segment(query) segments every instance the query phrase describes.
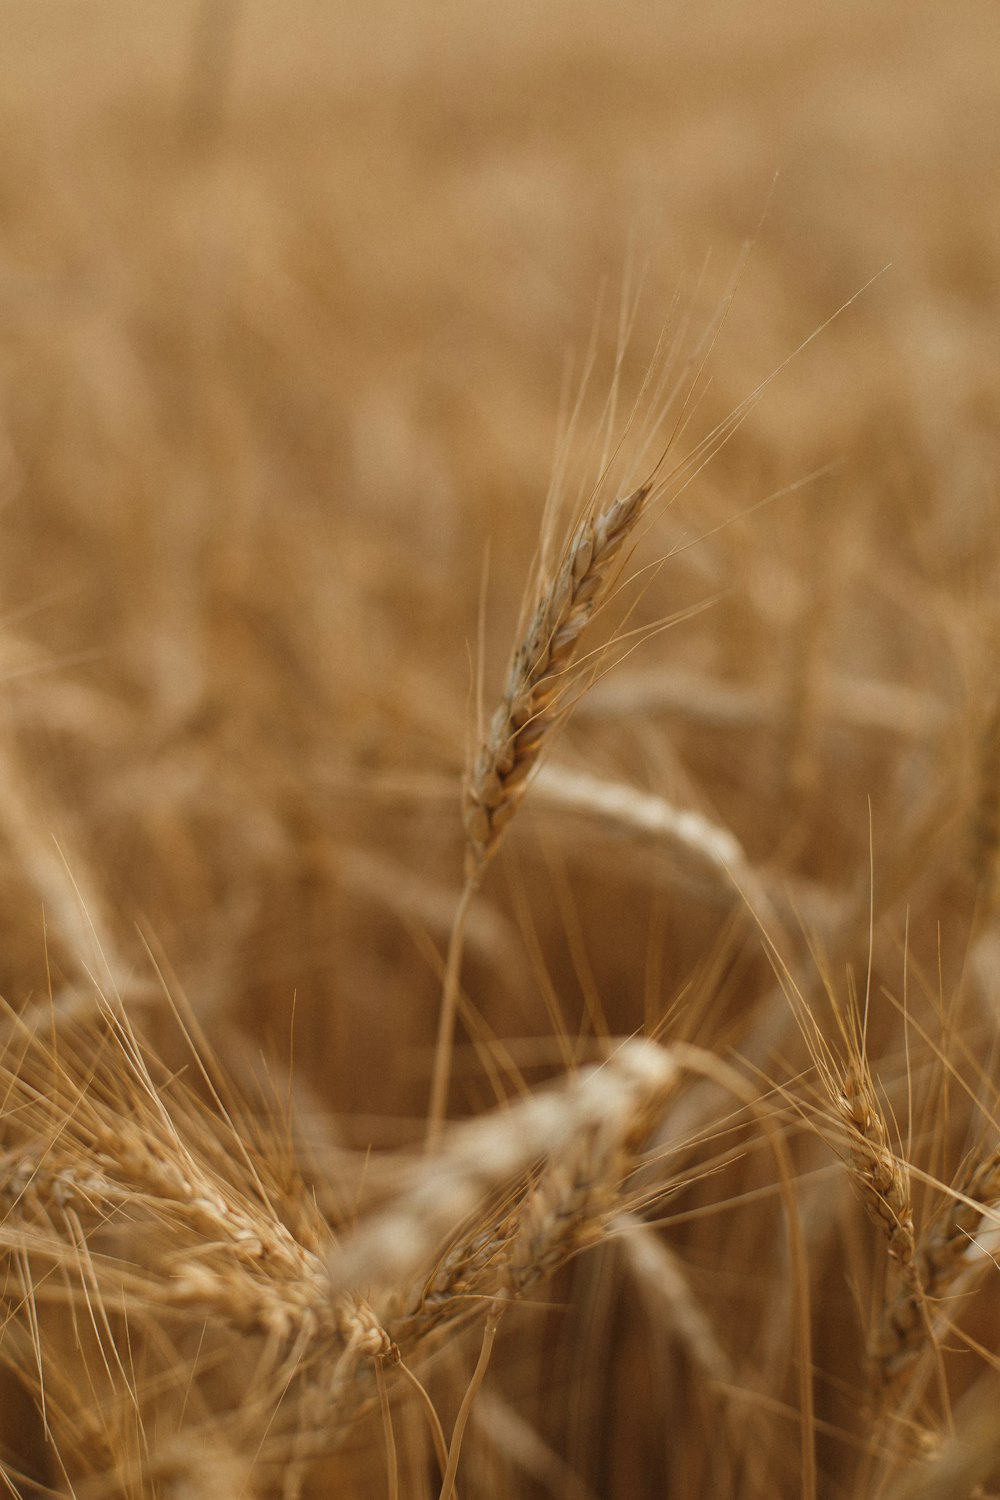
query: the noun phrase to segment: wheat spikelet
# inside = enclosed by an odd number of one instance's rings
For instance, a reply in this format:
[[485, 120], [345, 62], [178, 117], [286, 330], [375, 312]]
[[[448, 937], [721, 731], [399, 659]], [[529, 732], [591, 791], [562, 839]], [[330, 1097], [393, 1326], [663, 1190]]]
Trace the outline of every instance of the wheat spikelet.
[[982, 722], [977, 742], [976, 791], [969, 828], [972, 869], [986, 911], [992, 910], [997, 898], [997, 858], [1000, 847], [1000, 696], [994, 695], [987, 714]]
[[890, 1257], [906, 1277], [912, 1273], [915, 1257], [915, 1240], [909, 1175], [905, 1162], [890, 1148], [887, 1126], [868, 1072], [860, 1067], [847, 1070], [837, 1101], [842, 1119], [848, 1130], [848, 1168], [865, 1211], [884, 1235]]
[[973, 1165], [956, 1187], [956, 1196], [939, 1226], [920, 1245], [921, 1264], [925, 1269], [928, 1283], [944, 1287], [956, 1276], [968, 1259], [975, 1246], [974, 1237], [983, 1222], [986, 1211], [995, 1207], [1000, 1199], [1000, 1147]]
[[[32, 1306], [91, 1298], [124, 1311], [138, 1326], [170, 1319], [210, 1319], [220, 1336], [258, 1333], [270, 1349], [272, 1399], [292, 1380], [296, 1393], [295, 1433], [271, 1419], [270, 1449], [291, 1454], [302, 1465], [338, 1445], [374, 1399], [378, 1368], [399, 1359], [397, 1343], [412, 1350], [438, 1325], [465, 1316], [473, 1298], [517, 1297], [598, 1236], [619, 1205], [622, 1187], [675, 1082], [671, 1055], [650, 1043], [630, 1041], [617, 1048], [604, 1064], [493, 1116], [455, 1129], [439, 1157], [420, 1162], [389, 1207], [344, 1243], [301, 1244], [266, 1203], [223, 1175], [192, 1128], [201, 1116], [170, 1115], [137, 1092], [130, 1116], [113, 1134], [108, 1113], [116, 1096], [116, 1065], [134, 1085], [137, 1061], [111, 1049], [81, 1097], [72, 1065], [57, 1065], [46, 1044], [34, 1037], [6, 1085], [18, 1138], [0, 1164], [0, 1194], [7, 1207], [0, 1249], [36, 1270]], [[502, 1188], [506, 1194], [498, 1220], [480, 1220], [481, 1255], [460, 1242], [414, 1299], [407, 1287], [461, 1225]], [[73, 1114], [54, 1111], [38, 1085], [54, 1068], [65, 1100], [77, 1095]], [[59, 1271], [57, 1283], [44, 1274], [46, 1266]]]
[[841, 1118], [848, 1131], [848, 1171], [865, 1211], [884, 1237], [889, 1257], [879, 1327], [870, 1342], [869, 1353], [874, 1363], [877, 1381], [884, 1384], [886, 1363], [881, 1329], [890, 1309], [904, 1306], [916, 1314], [921, 1296], [909, 1170], [905, 1161], [890, 1148], [887, 1126], [863, 1057], [847, 1070], [837, 1101]]
[[[233, 1379], [250, 1383], [235, 1411], [249, 1428], [237, 1437], [236, 1452], [248, 1451], [254, 1422], [265, 1433], [269, 1462], [308, 1462], [337, 1443], [364, 1406], [374, 1366], [398, 1358], [394, 1344], [362, 1295], [332, 1285], [327, 1266], [335, 1238], [322, 1221], [287, 1203], [301, 1238], [282, 1221], [262, 1177], [264, 1159], [250, 1172], [244, 1162], [246, 1149], [191, 1100], [165, 1100], [153, 1086], [134, 1043], [109, 1020], [104, 1033], [91, 1022], [88, 1049], [64, 1051], [41, 1034], [31, 1035], [13, 1068], [3, 1069], [7, 1149], [0, 1161], [0, 1255], [18, 1276], [7, 1275], [8, 1319], [1, 1355], [20, 1371], [36, 1347], [38, 1372], [55, 1356], [46, 1352], [62, 1312], [100, 1308], [89, 1353], [76, 1349], [80, 1380], [101, 1369], [91, 1432], [60, 1411], [50, 1418], [60, 1452], [75, 1471], [98, 1475], [106, 1493], [198, 1493], [176, 1454], [137, 1454], [118, 1430], [118, 1409], [143, 1402], [117, 1364], [122, 1320], [134, 1345], [147, 1341], [167, 1363], [150, 1387], [150, 1410], [160, 1410], [163, 1390], [178, 1385], [172, 1349], [211, 1328], [205, 1371], [225, 1352], [242, 1352]], [[197, 1358], [178, 1388], [196, 1390]], [[40, 1373], [34, 1383], [38, 1402], [52, 1404]]]
[[[826, 1101], [821, 1108], [822, 1130], [844, 1154], [849, 1179], [867, 1216], [879, 1230], [886, 1245], [892, 1282], [913, 1288], [917, 1285], [916, 1249], [910, 1168], [904, 1157], [892, 1148], [892, 1136], [869, 1064], [866, 1033], [852, 984], [849, 1007], [843, 1011], [830, 988], [829, 993], [842, 1050], [838, 1051], [827, 1042], [815, 1017], [786, 969], [785, 978], [808, 1049], [817, 1070]], [[829, 1113], [831, 1105], [836, 1127], [830, 1128]]]
[[477, 879], [498, 848], [504, 830], [519, 807], [541, 753], [569, 709], [568, 687], [581, 635], [615, 579], [615, 567], [653, 489], [648, 481], [578, 523], [551, 578], [543, 581], [526, 628], [514, 652], [503, 696], [465, 785], [464, 811], [469, 879]]
[[[844, 1154], [849, 1179], [868, 1218], [878, 1228], [887, 1249], [887, 1267], [882, 1284], [877, 1328], [893, 1306], [917, 1307], [920, 1296], [920, 1278], [914, 1222], [910, 1168], [905, 1158], [892, 1148], [890, 1131], [869, 1065], [866, 1040], [853, 989], [849, 1011], [845, 1015], [834, 1001], [834, 1016], [845, 1052], [841, 1058], [824, 1039], [814, 1014], [803, 1004], [798, 991], [793, 989], [804, 1036], [837, 1123], [837, 1132], [830, 1131], [828, 1121], [822, 1128]], [[884, 1356], [880, 1331], [869, 1340], [868, 1354], [878, 1383], [883, 1380]]]
[[502, 1200], [499, 1210], [470, 1238], [460, 1240], [442, 1260], [402, 1324], [393, 1324], [400, 1337], [422, 1338], [443, 1323], [463, 1318], [477, 1301], [498, 1297], [520, 1298], [588, 1246], [601, 1240], [621, 1206], [624, 1189], [638, 1162], [637, 1151], [653, 1124], [641, 1111], [635, 1116], [610, 1114], [582, 1123], [560, 1152], [549, 1149], [542, 1166], [522, 1185]]
[[919, 1238], [916, 1248], [916, 1285], [902, 1286], [885, 1308], [875, 1341], [875, 1350], [880, 1361], [883, 1382], [897, 1381], [914, 1363], [933, 1334], [935, 1321], [934, 1305], [944, 1298], [966, 1274], [974, 1274], [986, 1259], [981, 1255], [977, 1264], [977, 1236], [988, 1213], [1000, 1203], [1000, 1148], [974, 1163], [956, 1185], [948, 1207]]

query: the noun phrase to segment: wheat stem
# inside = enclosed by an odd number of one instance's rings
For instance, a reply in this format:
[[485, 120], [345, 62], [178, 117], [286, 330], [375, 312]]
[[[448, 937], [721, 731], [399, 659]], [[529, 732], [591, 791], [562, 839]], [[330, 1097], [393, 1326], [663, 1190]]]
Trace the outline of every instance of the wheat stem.
[[460, 994], [462, 961], [466, 928], [469, 914], [479, 883], [477, 876], [466, 880], [459, 902], [450, 937], [443, 981], [425, 1143], [426, 1151], [433, 1152], [439, 1144], [446, 1113], [453, 1051], [455, 1022]]
[[479, 1358], [457, 1415], [448, 1456], [448, 1461], [438, 1500], [454, 1500], [457, 1469], [466, 1428], [474, 1400], [488, 1369], [499, 1322], [504, 1310], [504, 1304], [498, 1301], [493, 1304], [487, 1317]]
[[388, 1500], [399, 1500], [398, 1458], [384, 1368], [381, 1359], [375, 1358], [375, 1373], [384, 1434], [385, 1438], [388, 1475]]

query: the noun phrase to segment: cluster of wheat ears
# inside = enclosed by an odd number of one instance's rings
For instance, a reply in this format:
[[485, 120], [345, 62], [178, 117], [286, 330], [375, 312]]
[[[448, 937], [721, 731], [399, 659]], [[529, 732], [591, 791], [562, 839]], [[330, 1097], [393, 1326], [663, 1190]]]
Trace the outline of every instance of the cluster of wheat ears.
[[[154, 1009], [174, 1016], [174, 1062], [161, 1059], [103, 955], [107, 972], [5, 1017], [2, 1062], [4, 1320], [0, 1340], [9, 1408], [1, 1473], [11, 1495], [186, 1497], [366, 1493], [596, 1495], [602, 1470], [576, 1471], [559, 1430], [525, 1410], [525, 1388], [546, 1408], [544, 1318], [582, 1297], [591, 1320], [622, 1319], [631, 1347], [612, 1363], [605, 1331], [590, 1357], [609, 1361], [601, 1403], [633, 1402], [689, 1470], [689, 1493], [986, 1496], [1000, 1456], [993, 1331], [1000, 1168], [992, 1049], [952, 1022], [950, 1002], [899, 948], [900, 991], [874, 992], [875, 881], [835, 895], [775, 864], [753, 862], [721, 819], [553, 757], [565, 722], [591, 691], [613, 694], [615, 663], [661, 624], [631, 625], [648, 571], [632, 561], [640, 539], [742, 420], [746, 405], [679, 456], [705, 359], [671, 387], [648, 380], [617, 440], [609, 401], [597, 483], [580, 499], [558, 475], [499, 705], [480, 719], [463, 784], [465, 873], [440, 970], [441, 987], [422, 1146], [376, 1153], [314, 1141], [279, 1088], [268, 1106], [238, 1085], [168, 977]], [[533, 1088], [464, 981], [466, 937], [512, 819], [533, 798], [553, 816], [589, 820], [626, 842], [659, 847], [767, 958], [771, 981], [745, 1002], [761, 1012], [744, 1054], [691, 1029], [656, 995], [652, 1019], [626, 1036], [609, 1031], [597, 995], [575, 1035], [550, 1008], [561, 1063]], [[969, 969], [987, 973], [997, 832], [996, 700], [984, 723], [968, 823]], [[686, 1224], [724, 1219], [727, 1208], [741, 1216], [738, 1234], [719, 1234], [714, 1306], [678, 1251]], [[465, 1065], [494, 1088], [497, 1105], [450, 1121], [458, 1026], [472, 1046]], [[581, 1256], [603, 1267], [582, 1293], [566, 1268]], [[728, 1327], [748, 1286], [747, 1327]], [[654, 1450], [634, 1459], [647, 1478], [658, 1470]], [[630, 1425], [594, 1404], [593, 1421]], [[659, 440], [660, 456], [625, 480]], [[740, 721], [746, 706], [715, 704]]]

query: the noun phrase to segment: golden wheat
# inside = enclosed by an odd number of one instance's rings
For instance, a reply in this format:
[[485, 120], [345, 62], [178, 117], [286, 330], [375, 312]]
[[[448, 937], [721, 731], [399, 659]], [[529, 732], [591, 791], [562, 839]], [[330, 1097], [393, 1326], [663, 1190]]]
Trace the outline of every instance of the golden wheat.
[[[997, 406], [996, 5], [980, 0], [704, 7], [679, 16], [636, 0], [487, 5], [344, 8], [217, 0], [159, 7], [5, 5], [0, 146], [0, 680], [0, 1480], [17, 1500], [317, 1500], [321, 1497], [797, 1500], [987, 1498], [1000, 1492], [996, 1412], [997, 1282]], [[467, 746], [469, 679], [488, 699]]]

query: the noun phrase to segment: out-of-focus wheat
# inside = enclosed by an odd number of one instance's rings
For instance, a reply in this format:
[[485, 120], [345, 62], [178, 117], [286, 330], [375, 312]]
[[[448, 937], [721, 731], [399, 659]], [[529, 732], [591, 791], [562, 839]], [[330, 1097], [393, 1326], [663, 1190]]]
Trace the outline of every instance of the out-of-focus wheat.
[[[846, 0], [837, 7], [721, 3], [670, 15], [639, 0], [571, 0], [348, 8], [200, 0], [191, 8], [7, 0], [0, 71], [0, 699], [0, 1476], [21, 1500], [191, 1500], [209, 1492], [267, 1500], [535, 1492], [571, 1500], [652, 1500], [667, 1493], [758, 1500], [823, 1495], [986, 1497], [1000, 1492], [992, 1367], [1000, 1322], [996, 1268], [997, 878], [996, 507], [1000, 405], [996, 67], [1000, 18], [993, 0]], [[498, 689], [465, 745], [469, 680]]]

